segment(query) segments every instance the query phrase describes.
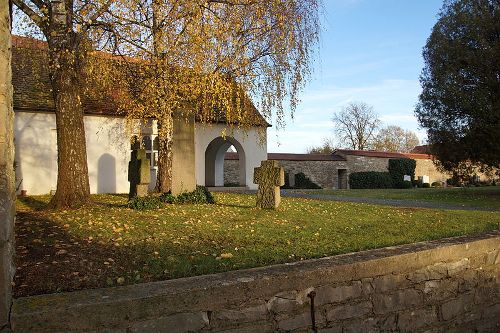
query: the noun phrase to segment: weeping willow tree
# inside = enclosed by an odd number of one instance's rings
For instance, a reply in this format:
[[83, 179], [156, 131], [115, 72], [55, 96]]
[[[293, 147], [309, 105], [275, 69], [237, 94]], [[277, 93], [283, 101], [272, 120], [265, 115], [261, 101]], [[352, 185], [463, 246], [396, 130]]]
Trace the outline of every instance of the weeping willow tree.
[[256, 107], [267, 120], [274, 115], [279, 126], [284, 124], [285, 104], [289, 105], [292, 115], [298, 102], [298, 94], [310, 76], [312, 63], [319, 36], [319, 18], [320, 0], [248, 0], [202, 1], [198, 0], [176, 1], [154, 0], [137, 0], [117, 3], [102, 17], [102, 23], [92, 33], [99, 49], [118, 57], [121, 70], [94, 69], [102, 73], [106, 72], [111, 75], [100, 75], [103, 87], [108, 82], [112, 90], [119, 81], [121, 87], [126, 87], [128, 97], [120, 100], [120, 107], [127, 110], [129, 119], [156, 119], [158, 123], [159, 152], [157, 186], [159, 192], [168, 192], [171, 186], [172, 146], [174, 117], [195, 118], [203, 123], [222, 119], [230, 127], [247, 128], [257, 124]]

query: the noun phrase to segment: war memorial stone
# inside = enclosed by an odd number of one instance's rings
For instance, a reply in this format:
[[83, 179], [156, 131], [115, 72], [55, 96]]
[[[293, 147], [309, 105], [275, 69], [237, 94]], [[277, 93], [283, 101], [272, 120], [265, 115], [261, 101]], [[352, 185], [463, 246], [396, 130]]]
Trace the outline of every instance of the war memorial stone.
[[257, 207], [265, 209], [276, 209], [279, 205], [281, 200], [280, 191], [280, 186], [284, 186], [284, 169], [280, 167], [277, 161], [266, 160], [261, 162], [261, 166], [254, 169], [254, 183], [258, 184], [257, 201]]

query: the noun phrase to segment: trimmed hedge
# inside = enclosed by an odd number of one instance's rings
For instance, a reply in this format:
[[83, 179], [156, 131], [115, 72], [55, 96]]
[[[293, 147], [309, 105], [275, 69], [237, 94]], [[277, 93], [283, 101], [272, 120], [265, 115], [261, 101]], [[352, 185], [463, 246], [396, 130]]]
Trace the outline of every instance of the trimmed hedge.
[[416, 161], [408, 158], [397, 158], [395, 159], [389, 159], [388, 164], [388, 169], [391, 176], [393, 180], [393, 186], [396, 188], [408, 188], [408, 184], [405, 183], [404, 179], [404, 175], [410, 175], [413, 180], [415, 175]]
[[361, 189], [384, 188], [393, 188], [393, 179], [388, 172], [357, 172], [350, 174], [349, 179], [350, 188], [355, 189]]

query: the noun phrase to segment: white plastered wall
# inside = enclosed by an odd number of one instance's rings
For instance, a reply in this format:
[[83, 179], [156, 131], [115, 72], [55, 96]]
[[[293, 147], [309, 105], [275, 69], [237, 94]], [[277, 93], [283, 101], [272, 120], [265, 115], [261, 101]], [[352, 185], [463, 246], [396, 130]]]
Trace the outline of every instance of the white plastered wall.
[[[251, 129], [246, 131], [238, 129], [231, 131], [226, 131], [226, 135], [237, 141], [244, 150], [245, 158], [245, 184], [250, 189], [257, 189], [257, 185], [253, 183], [254, 168], [260, 166], [261, 161], [267, 159], [267, 141], [264, 133], [263, 141], [260, 137], [257, 129]], [[196, 170], [196, 180], [198, 185], [205, 185], [205, 155], [207, 148], [212, 141], [220, 137], [222, 132], [227, 127], [223, 124], [205, 124], [195, 123], [195, 148]], [[221, 175], [216, 175], [216, 179], [220, 179]]]
[[[46, 194], [56, 189], [57, 177], [57, 148], [55, 118], [54, 113], [28, 112], [16, 112], [14, 125], [16, 156], [16, 171], [17, 185], [22, 180], [19, 190], [26, 190], [29, 195]], [[129, 189], [128, 174], [128, 164], [130, 148], [130, 141], [125, 119], [117, 117], [91, 116], [85, 116], [84, 121], [87, 140], [87, 155], [90, 187], [91, 193], [128, 193]]]

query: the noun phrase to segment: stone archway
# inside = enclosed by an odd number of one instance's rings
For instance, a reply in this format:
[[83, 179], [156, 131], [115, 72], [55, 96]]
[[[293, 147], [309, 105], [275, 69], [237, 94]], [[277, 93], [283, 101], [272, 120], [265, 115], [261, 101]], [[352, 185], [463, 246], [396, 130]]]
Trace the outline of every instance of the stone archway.
[[232, 137], [218, 137], [213, 140], [210, 143], [207, 147], [205, 153], [205, 185], [209, 187], [220, 186], [224, 186], [224, 164], [225, 154], [229, 147], [234, 146], [238, 154], [239, 159], [239, 186], [246, 186], [246, 163], [245, 152], [242, 145], [237, 140]]

